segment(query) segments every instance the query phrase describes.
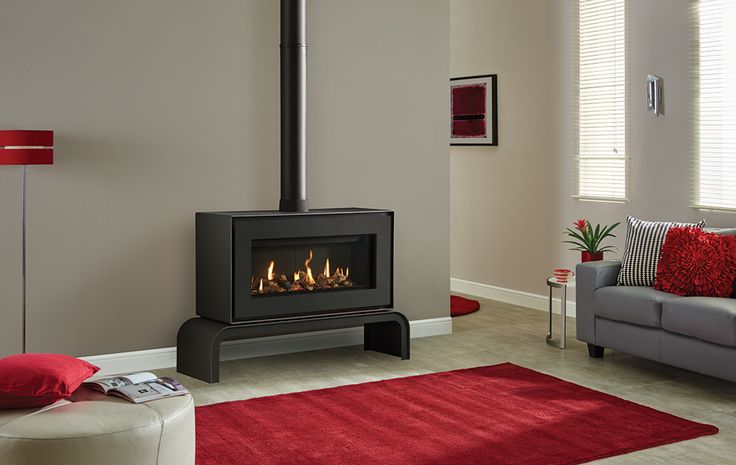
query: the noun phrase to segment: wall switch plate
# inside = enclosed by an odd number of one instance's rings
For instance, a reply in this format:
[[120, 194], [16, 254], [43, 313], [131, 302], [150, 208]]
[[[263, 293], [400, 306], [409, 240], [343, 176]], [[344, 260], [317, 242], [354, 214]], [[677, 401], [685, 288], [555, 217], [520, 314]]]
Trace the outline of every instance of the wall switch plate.
[[647, 109], [658, 116], [664, 114], [663, 79], [655, 75], [648, 74], [647, 79]]

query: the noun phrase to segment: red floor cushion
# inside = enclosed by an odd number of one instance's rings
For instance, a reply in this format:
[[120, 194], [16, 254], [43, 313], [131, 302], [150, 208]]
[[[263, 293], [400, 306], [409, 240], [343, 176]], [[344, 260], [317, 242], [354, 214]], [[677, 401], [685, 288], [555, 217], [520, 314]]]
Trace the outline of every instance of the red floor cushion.
[[17, 354], [0, 359], [0, 408], [31, 408], [42, 407], [68, 397], [87, 379], [97, 372], [99, 368], [84, 361], [70, 356], [58, 354]]
[[479, 310], [480, 304], [478, 301], [457, 296], [451, 295], [450, 298], [451, 316], [454, 317], [472, 313]]

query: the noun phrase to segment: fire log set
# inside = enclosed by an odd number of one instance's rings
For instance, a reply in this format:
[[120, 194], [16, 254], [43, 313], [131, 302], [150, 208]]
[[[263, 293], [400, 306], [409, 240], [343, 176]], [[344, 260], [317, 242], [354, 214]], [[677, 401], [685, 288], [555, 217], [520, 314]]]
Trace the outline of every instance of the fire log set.
[[309, 265], [313, 258], [313, 253], [310, 249], [309, 256], [304, 262], [306, 271], [302, 270], [295, 271], [292, 276], [288, 277], [284, 274], [277, 275], [274, 271], [276, 262], [271, 261], [268, 266], [267, 276], [263, 278], [251, 277], [251, 294], [256, 295], [323, 290], [346, 288], [351, 288], [355, 285], [349, 278], [349, 268], [338, 268], [331, 274], [329, 257], [327, 258], [323, 272], [318, 274], [316, 278], [313, 277], [312, 269]]

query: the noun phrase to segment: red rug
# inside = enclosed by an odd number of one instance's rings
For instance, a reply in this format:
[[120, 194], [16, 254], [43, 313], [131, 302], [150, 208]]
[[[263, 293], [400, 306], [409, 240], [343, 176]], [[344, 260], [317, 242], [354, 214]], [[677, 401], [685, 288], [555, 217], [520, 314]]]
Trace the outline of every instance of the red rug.
[[450, 312], [452, 317], [459, 316], [475, 312], [480, 309], [480, 304], [478, 301], [457, 296], [451, 295], [450, 298]]
[[498, 365], [454, 371], [197, 407], [196, 412], [197, 444], [197, 465], [465, 465], [516, 464], [533, 465], [575, 464], [719, 432], [716, 427], [693, 422], [508, 363]]

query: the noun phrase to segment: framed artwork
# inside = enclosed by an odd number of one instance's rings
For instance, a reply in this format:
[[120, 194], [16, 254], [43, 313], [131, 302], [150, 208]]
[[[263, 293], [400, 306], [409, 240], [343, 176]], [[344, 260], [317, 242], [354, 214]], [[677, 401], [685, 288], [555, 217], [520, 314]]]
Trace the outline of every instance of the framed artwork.
[[467, 145], [474, 146], [498, 146], [497, 95], [497, 74], [486, 75], [452, 78], [450, 82], [450, 145], [457, 146]]

